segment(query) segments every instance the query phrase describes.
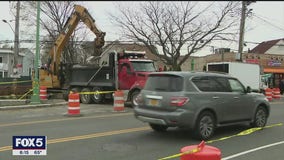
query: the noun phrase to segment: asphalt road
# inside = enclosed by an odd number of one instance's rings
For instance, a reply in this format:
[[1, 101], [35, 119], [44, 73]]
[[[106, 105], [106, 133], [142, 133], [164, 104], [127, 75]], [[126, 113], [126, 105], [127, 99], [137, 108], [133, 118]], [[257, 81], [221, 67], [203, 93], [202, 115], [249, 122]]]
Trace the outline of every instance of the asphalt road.
[[[127, 108], [122, 112], [114, 112], [112, 104], [102, 105], [86, 105], [80, 104], [80, 110], [81, 116], [76, 117], [68, 116], [68, 105], [53, 107], [27, 109], [7, 110], [0, 110], [0, 160], [11, 160], [15, 159], [26, 160], [71, 160], [109, 160], [113, 159], [126, 160], [155, 160], [178, 154], [183, 147], [200, 144], [200, 141], [192, 139], [188, 131], [172, 128], [164, 133], [157, 133], [152, 131], [146, 124], [135, 119], [131, 108]], [[207, 141], [206, 145], [218, 148], [222, 154], [222, 160], [265, 160], [269, 159], [278, 160], [283, 160], [284, 156], [284, 127], [282, 123], [284, 122], [284, 101], [272, 102], [271, 115], [268, 121], [267, 128], [261, 129], [246, 135], [235, 136], [239, 133], [249, 129], [245, 126], [226, 127], [218, 129], [215, 135], [211, 141]], [[11, 147], [12, 143], [12, 136], [21, 135], [29, 136], [33, 135], [47, 136], [47, 155], [39, 156], [13, 156]], [[181, 159], [179, 157], [170, 159]], [[225, 137], [228, 139], [220, 139]]]

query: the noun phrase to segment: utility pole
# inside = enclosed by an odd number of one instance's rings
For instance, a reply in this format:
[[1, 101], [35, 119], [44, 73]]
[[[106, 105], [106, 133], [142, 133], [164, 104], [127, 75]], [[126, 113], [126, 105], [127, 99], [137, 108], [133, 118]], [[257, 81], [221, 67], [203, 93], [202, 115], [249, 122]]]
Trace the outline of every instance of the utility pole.
[[[18, 74], [17, 64], [18, 64], [19, 47], [19, 25], [20, 9], [20, 1], [17, 1], [16, 12], [15, 28], [14, 39], [14, 63], [13, 67], [15, 71], [16, 69], [16, 74]], [[14, 73], [13, 74], [14, 76]]]
[[242, 62], [242, 56], [244, 41], [244, 35], [245, 21], [247, 14], [247, 6], [251, 4], [251, 3], [255, 3], [257, 1], [242, 1], [241, 17], [240, 24], [240, 30], [239, 39], [238, 54], [236, 57], [236, 61], [237, 60]]
[[246, 8], [246, 3], [247, 3], [246, 1], [242, 1], [241, 19], [240, 24], [240, 29], [239, 40], [238, 53], [238, 57], [237, 55], [236, 59], [242, 62], [242, 54], [243, 50], [244, 38], [244, 30], [245, 24]]

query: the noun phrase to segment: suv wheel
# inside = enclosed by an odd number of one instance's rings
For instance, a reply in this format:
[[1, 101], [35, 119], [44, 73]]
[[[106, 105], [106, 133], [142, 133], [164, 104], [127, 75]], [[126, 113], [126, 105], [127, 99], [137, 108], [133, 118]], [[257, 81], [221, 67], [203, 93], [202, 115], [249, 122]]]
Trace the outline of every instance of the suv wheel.
[[194, 130], [195, 134], [194, 134], [197, 139], [203, 140], [207, 140], [213, 136], [215, 129], [215, 120], [214, 115], [210, 112], [205, 111], [207, 112], [202, 112], [199, 116], [196, 122], [196, 125]]
[[251, 123], [251, 127], [264, 127], [266, 125], [268, 114], [266, 110], [263, 106], [259, 106], [256, 111], [254, 119], [252, 125]]
[[155, 131], [160, 132], [165, 132], [167, 130], [168, 126], [155, 124], [149, 123], [151, 124], [149, 124], [151, 128]]

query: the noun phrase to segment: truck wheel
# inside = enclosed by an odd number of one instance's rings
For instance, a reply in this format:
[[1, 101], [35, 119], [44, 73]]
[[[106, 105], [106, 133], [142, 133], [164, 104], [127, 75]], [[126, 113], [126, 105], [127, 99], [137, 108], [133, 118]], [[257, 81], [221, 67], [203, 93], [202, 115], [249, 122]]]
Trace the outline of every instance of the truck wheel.
[[[91, 94], [80, 94], [80, 99], [83, 104], [90, 104], [92, 101]], [[92, 91], [88, 88], [84, 88], [80, 91], [83, 92], [90, 92]]]
[[130, 96], [130, 99], [132, 107], [137, 106], [135, 105], [139, 105], [138, 104], [136, 100], [137, 97], [140, 92], [141, 91], [137, 90], [133, 92], [132, 92]]
[[[103, 102], [105, 97], [104, 98], [104, 94], [98, 93], [99, 94], [94, 93], [96, 94], [92, 94], [92, 96], [91, 96], [93, 101], [96, 103], [102, 103]], [[101, 89], [98, 87], [94, 87], [92, 91], [95, 92], [101, 92]]]
[[68, 101], [69, 97], [70, 88], [66, 89], [68, 90], [63, 91], [63, 99], [66, 101]]

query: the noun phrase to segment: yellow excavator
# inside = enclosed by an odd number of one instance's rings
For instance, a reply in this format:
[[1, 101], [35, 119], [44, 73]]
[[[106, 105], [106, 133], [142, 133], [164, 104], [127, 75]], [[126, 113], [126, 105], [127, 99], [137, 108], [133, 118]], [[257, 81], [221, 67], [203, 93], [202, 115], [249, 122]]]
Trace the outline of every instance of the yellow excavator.
[[58, 90], [62, 89], [64, 84], [60, 82], [62, 82], [62, 73], [60, 73], [60, 62], [62, 51], [64, 47], [68, 41], [71, 35], [74, 31], [79, 22], [82, 21], [96, 36], [94, 44], [96, 48], [101, 48], [104, 46], [105, 40], [104, 42], [105, 32], [100, 31], [97, 27], [95, 23], [95, 21], [87, 10], [87, 9], [82, 6], [78, 5], [74, 5], [74, 10], [65, 25], [62, 32], [60, 34], [49, 53], [49, 58], [47, 66], [40, 69], [39, 70], [39, 82], [40, 86], [44, 86], [47, 87], [47, 90]]

